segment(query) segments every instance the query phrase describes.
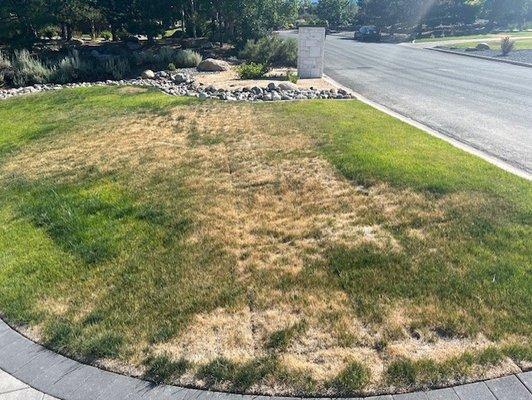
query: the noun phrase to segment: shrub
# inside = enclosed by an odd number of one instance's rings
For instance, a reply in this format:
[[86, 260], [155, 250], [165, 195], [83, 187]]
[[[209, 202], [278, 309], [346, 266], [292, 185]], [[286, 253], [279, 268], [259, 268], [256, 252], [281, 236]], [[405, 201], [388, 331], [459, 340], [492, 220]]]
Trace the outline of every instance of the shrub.
[[40, 84], [49, 82], [54, 71], [45, 65], [37, 58], [31, 55], [28, 50], [22, 49], [24, 50], [16, 51], [12, 62], [14, 71], [13, 83], [18, 86], [26, 86], [32, 84]]
[[167, 69], [170, 71], [175, 71], [177, 69], [174, 63], [169, 63]]
[[239, 55], [239, 57], [249, 62], [264, 64], [270, 66], [278, 66], [297, 67], [297, 42], [293, 39], [282, 39], [275, 36], [263, 37], [257, 41], [248, 41]]
[[173, 49], [169, 47], [161, 47], [154, 55], [154, 60], [157, 65], [168, 65], [168, 63], [173, 62], [175, 57], [176, 57], [176, 51]]
[[48, 39], [52, 39], [55, 37], [60, 35], [60, 31], [58, 27], [54, 25], [48, 25], [46, 26], [40, 30], [39, 35], [43, 37]]
[[104, 40], [108, 41], [112, 39], [112, 33], [109, 31], [105, 30], [100, 33], [100, 37]]
[[291, 70], [288, 70], [286, 73], [286, 80], [291, 82], [292, 83], [297, 84], [299, 78], [298, 77], [297, 73]]
[[237, 67], [237, 73], [241, 79], [259, 79], [265, 76], [270, 69], [264, 64], [256, 63], [250, 62], [252, 63], [246, 63], [241, 65]]
[[122, 79], [129, 74], [131, 69], [129, 60], [125, 58], [118, 56], [110, 57], [103, 60], [101, 66], [104, 74], [111, 77], [116, 80]]
[[343, 370], [340, 373], [336, 378], [334, 382], [334, 386], [342, 393], [351, 393], [355, 391], [359, 390], [368, 384], [371, 376], [370, 370], [365, 366], [358, 362], [352, 362]]
[[11, 61], [4, 53], [0, 51], [0, 87], [1, 87], [5, 84], [7, 79], [6, 78], [7, 74], [11, 71], [12, 66]]
[[503, 56], [505, 56], [507, 55], [513, 50], [515, 42], [510, 39], [511, 38], [507, 36], [501, 39], [501, 51]]
[[58, 64], [54, 70], [51, 80], [58, 83], [67, 83], [83, 79], [88, 79], [95, 72], [92, 63], [90, 63], [81, 59], [78, 51], [74, 50], [71, 55], [62, 59]]
[[175, 55], [174, 62], [178, 67], [182, 68], [186, 68], [197, 67], [202, 60], [202, 58], [200, 54], [191, 50], [178, 50]]

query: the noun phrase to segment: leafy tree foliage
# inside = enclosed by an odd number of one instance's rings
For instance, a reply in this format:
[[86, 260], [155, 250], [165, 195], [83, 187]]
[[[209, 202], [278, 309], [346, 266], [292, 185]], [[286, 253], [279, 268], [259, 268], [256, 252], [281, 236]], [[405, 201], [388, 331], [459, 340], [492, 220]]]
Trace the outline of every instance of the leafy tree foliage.
[[95, 33], [97, 27], [111, 31], [115, 41], [123, 34], [134, 34], [145, 35], [152, 40], [170, 27], [182, 26], [182, 34], [190, 37], [207, 36], [216, 41], [243, 44], [248, 40], [260, 38], [273, 29], [283, 28], [295, 22], [298, 16], [328, 21], [332, 27], [352, 26], [356, 18], [359, 23], [387, 26], [398, 24], [413, 26], [424, 24], [432, 25], [469, 23], [480, 17], [488, 19], [494, 25], [523, 25], [532, 18], [532, 0], [317, 0], [213, 0], [0, 0], [0, 41], [13, 45], [17, 42], [28, 43], [38, 40], [40, 31], [52, 32], [59, 31], [65, 40], [70, 39], [75, 30]]

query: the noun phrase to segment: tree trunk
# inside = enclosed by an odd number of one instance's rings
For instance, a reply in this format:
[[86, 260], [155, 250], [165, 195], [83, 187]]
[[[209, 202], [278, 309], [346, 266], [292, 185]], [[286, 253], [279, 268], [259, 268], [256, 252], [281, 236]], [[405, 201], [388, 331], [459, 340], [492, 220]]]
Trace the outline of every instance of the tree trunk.
[[191, 23], [192, 35], [195, 40], [197, 38], [196, 19], [195, 2], [194, 0], [190, 0], [190, 5], [191, 11], [190, 9], [191, 19]]
[[185, 10], [183, 6], [181, 9], [181, 22], [182, 36], [184, 37], [186, 34], [186, 27]]
[[111, 24], [110, 28], [113, 42], [117, 42], [118, 40], [117, 29], [115, 25], [113, 24]]

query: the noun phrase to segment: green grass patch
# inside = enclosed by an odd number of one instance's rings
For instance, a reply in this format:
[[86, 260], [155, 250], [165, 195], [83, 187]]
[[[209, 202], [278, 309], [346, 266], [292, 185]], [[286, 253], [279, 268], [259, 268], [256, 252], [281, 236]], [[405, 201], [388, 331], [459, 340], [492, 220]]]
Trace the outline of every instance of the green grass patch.
[[370, 370], [365, 366], [359, 362], [350, 362], [340, 373], [333, 382], [333, 386], [341, 393], [354, 393], [365, 387], [369, 383], [371, 376]]
[[276, 331], [271, 334], [266, 344], [266, 348], [272, 350], [279, 351], [283, 351], [287, 349], [293, 339], [304, 332], [307, 328], [307, 324], [303, 321], [301, 321], [287, 328]]
[[392, 362], [387, 368], [385, 373], [387, 382], [395, 386], [406, 387], [429, 387], [446, 383], [446, 382], [459, 380], [470, 375], [474, 368], [495, 366], [503, 360], [504, 356], [503, 352], [495, 348], [489, 348], [474, 354], [468, 352], [456, 357], [453, 357], [441, 362], [428, 359], [417, 360], [401, 359]]
[[509, 32], [493, 33], [473, 35], [455, 36], [451, 36], [431, 38], [417, 39], [416, 41], [417, 43], [422, 42], [432, 42], [441, 41], [456, 40], [479, 39], [495, 39], [500, 38], [505, 36], [516, 37], [532, 37], [532, 31], [519, 31], [517, 32]]
[[[528, 39], [524, 39], [514, 40], [514, 50], [525, 50], [532, 49], [532, 38]], [[490, 45], [491, 49], [496, 51], [501, 49], [500, 44], [500, 39], [490, 39], [485, 42]], [[453, 44], [452, 46], [458, 48], [469, 48], [474, 47], [480, 42], [466, 42], [464, 43]]]
[[144, 375], [145, 378], [157, 383], [167, 382], [171, 383], [172, 379], [178, 378], [186, 372], [190, 367], [190, 363], [185, 360], [172, 361], [169, 355], [163, 354], [162, 355], [152, 356], [143, 361], [146, 368]]

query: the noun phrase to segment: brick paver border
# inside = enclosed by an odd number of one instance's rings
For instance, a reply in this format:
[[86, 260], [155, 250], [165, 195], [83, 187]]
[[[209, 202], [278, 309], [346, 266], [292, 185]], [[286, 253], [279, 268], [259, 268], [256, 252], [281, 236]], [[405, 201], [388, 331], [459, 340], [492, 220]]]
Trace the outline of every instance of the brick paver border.
[[[156, 385], [150, 382], [102, 370], [73, 360], [53, 352], [23, 336], [0, 319], [0, 370], [5, 371], [4, 376], [5, 381], [10, 376], [26, 385], [24, 390], [38, 391], [42, 394], [41, 399], [53, 397], [64, 400], [217, 400], [296, 400], [295, 398], [258, 396], [224, 393], [178, 387], [169, 385]], [[375, 400], [532, 400], [532, 371], [496, 379], [443, 389], [405, 394], [376, 396], [365, 398]], [[11, 398], [0, 392], [0, 400]]]

